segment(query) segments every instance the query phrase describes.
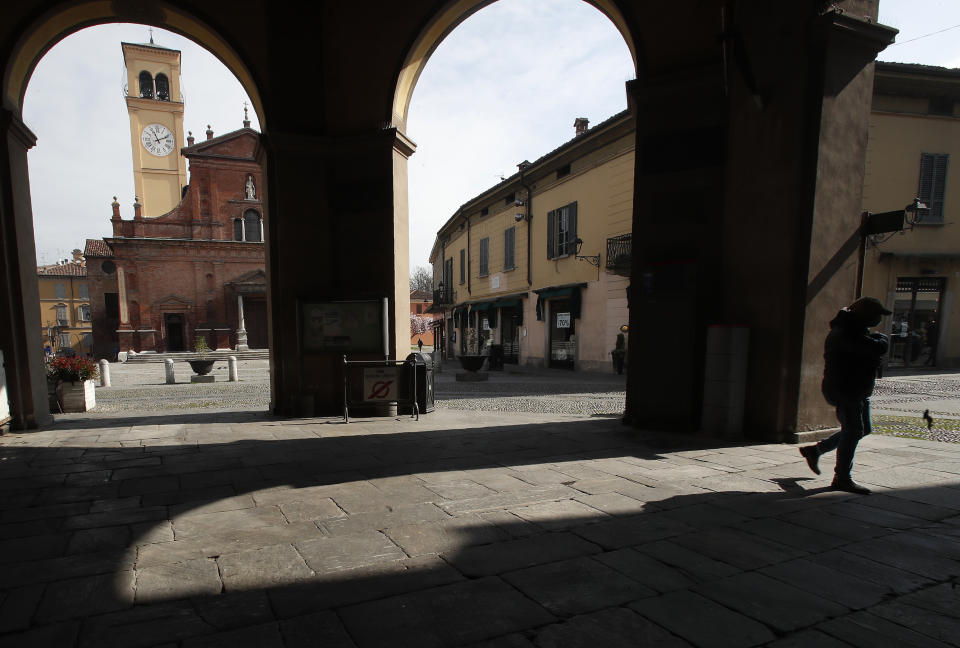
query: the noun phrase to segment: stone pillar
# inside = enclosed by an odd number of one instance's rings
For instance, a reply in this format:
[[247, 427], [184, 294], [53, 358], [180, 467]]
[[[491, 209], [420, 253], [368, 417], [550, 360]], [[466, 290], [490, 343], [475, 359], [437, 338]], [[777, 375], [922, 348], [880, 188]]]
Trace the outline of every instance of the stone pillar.
[[112, 387], [111, 383], [110, 370], [109, 362], [105, 359], [101, 359], [99, 362], [100, 379], [101, 383], [101, 387]]
[[[750, 3], [750, 10], [738, 11], [729, 31], [743, 37], [729, 44], [740, 52], [726, 60], [724, 69], [705, 68], [661, 75], [649, 74], [628, 86], [637, 121], [632, 282], [630, 288], [630, 353], [626, 416], [635, 426], [696, 430], [701, 410], [706, 333], [709, 324], [746, 326], [750, 333], [743, 435], [774, 441], [796, 440], [798, 433], [836, 425], [833, 411], [820, 396], [823, 341], [835, 311], [852, 300], [855, 278], [854, 249], [846, 245], [859, 226], [874, 56], [892, 39], [893, 30], [853, 16], [876, 17], [876, 4], [856, 1], [841, 14], [810, 15], [813, 3], [776, 4]], [[663, 218], [663, 209], [683, 195], [682, 205], [671, 218]], [[664, 326], [681, 345], [658, 345]]]
[[238, 382], [238, 364], [236, 356], [228, 356], [228, 380], [231, 382]]
[[174, 361], [168, 358], [164, 360], [165, 380], [166, 384], [175, 384], [175, 376]]
[[27, 151], [35, 145], [36, 137], [23, 123], [19, 115], [5, 108], [0, 108], [0, 307], [4, 315], [0, 318], [0, 348], [4, 355], [11, 424], [14, 429], [36, 428], [52, 423], [48, 405], [46, 378], [44, 370], [42, 336], [33, 221], [27, 159]]
[[246, 351], [249, 349], [247, 341], [247, 333], [245, 329], [244, 303], [242, 293], [237, 295], [238, 303], [238, 316], [239, 324], [237, 332], [237, 340], [236, 351]]
[[[280, 415], [294, 415], [300, 398], [310, 395], [315, 405], [311, 414], [324, 416], [342, 413], [341, 361], [337, 354], [304, 353], [301, 348], [298, 300], [317, 295], [325, 299], [389, 299], [388, 336], [391, 356], [408, 347], [409, 277], [407, 250], [406, 160], [415, 146], [393, 127], [356, 134], [339, 133], [323, 138], [304, 132], [270, 132], [262, 138], [268, 176], [265, 197], [267, 208], [266, 258], [269, 280], [269, 324], [271, 340], [271, 410]], [[353, 354], [350, 359], [383, 359], [382, 350], [368, 356]], [[311, 259], [311, 272], [303, 272], [302, 259]], [[309, 205], [309, 218], [301, 216]]]

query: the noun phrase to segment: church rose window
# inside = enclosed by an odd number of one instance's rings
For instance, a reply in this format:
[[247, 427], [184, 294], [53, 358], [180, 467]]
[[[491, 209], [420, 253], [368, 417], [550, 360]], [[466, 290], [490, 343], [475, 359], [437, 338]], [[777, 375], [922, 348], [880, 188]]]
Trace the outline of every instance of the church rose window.
[[139, 75], [140, 97], [152, 99], [154, 97], [153, 86], [153, 79], [150, 73], [146, 71], [142, 71]]
[[170, 101], [169, 81], [165, 75], [161, 73], [156, 76], [155, 81], [157, 95], [157, 99], [161, 101]]

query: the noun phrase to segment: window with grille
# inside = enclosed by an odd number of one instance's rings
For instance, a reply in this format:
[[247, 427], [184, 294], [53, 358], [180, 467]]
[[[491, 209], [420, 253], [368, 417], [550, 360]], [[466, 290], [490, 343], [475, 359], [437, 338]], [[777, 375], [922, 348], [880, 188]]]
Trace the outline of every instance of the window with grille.
[[157, 99], [161, 101], [170, 101], [169, 81], [165, 75], [161, 73], [156, 76], [155, 83]]
[[139, 74], [140, 98], [154, 99], [153, 79], [151, 74], [147, 71], [143, 71]]
[[504, 270], [510, 270], [515, 268], [515, 227], [509, 227], [504, 232]]
[[575, 253], [575, 243], [577, 236], [577, 203], [574, 202], [560, 208], [548, 212], [547, 231], [547, 258], [554, 258], [566, 256]]
[[489, 237], [485, 237], [479, 241], [479, 276], [483, 277], [489, 275]]
[[927, 205], [927, 209], [918, 210], [921, 224], [940, 224], [944, 222], [943, 211], [945, 195], [945, 187], [949, 158], [949, 154], [939, 154], [921, 153], [920, 176], [918, 194], [920, 201]]

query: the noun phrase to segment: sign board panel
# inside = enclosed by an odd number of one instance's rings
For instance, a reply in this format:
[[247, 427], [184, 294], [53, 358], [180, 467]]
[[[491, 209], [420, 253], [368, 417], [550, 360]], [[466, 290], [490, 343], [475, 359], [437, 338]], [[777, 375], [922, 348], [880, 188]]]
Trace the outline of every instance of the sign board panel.
[[571, 312], [562, 312], [556, 314], [557, 320], [556, 327], [559, 329], [571, 327]]
[[482, 327], [481, 325], [482, 330], [489, 331], [490, 327], [488, 318], [484, 317], [481, 321], [482, 325]]
[[387, 401], [396, 401], [399, 397], [399, 383], [403, 367], [390, 366], [386, 367], [367, 367], [363, 369], [363, 400], [368, 402]]
[[382, 302], [374, 300], [367, 301], [311, 302], [301, 302], [301, 332], [304, 351], [327, 353], [383, 353]]

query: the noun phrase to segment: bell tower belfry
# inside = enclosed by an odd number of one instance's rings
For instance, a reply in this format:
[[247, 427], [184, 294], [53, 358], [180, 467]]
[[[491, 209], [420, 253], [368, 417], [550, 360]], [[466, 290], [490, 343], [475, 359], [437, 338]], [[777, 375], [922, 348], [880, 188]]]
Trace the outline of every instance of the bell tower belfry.
[[158, 217], [168, 212], [180, 203], [182, 189], [187, 183], [186, 162], [180, 151], [184, 141], [183, 130], [184, 106], [180, 84], [180, 51], [154, 45], [151, 35], [151, 42], [146, 44], [121, 43], [126, 73], [126, 102], [129, 114], [135, 190], [141, 204], [143, 217]]

